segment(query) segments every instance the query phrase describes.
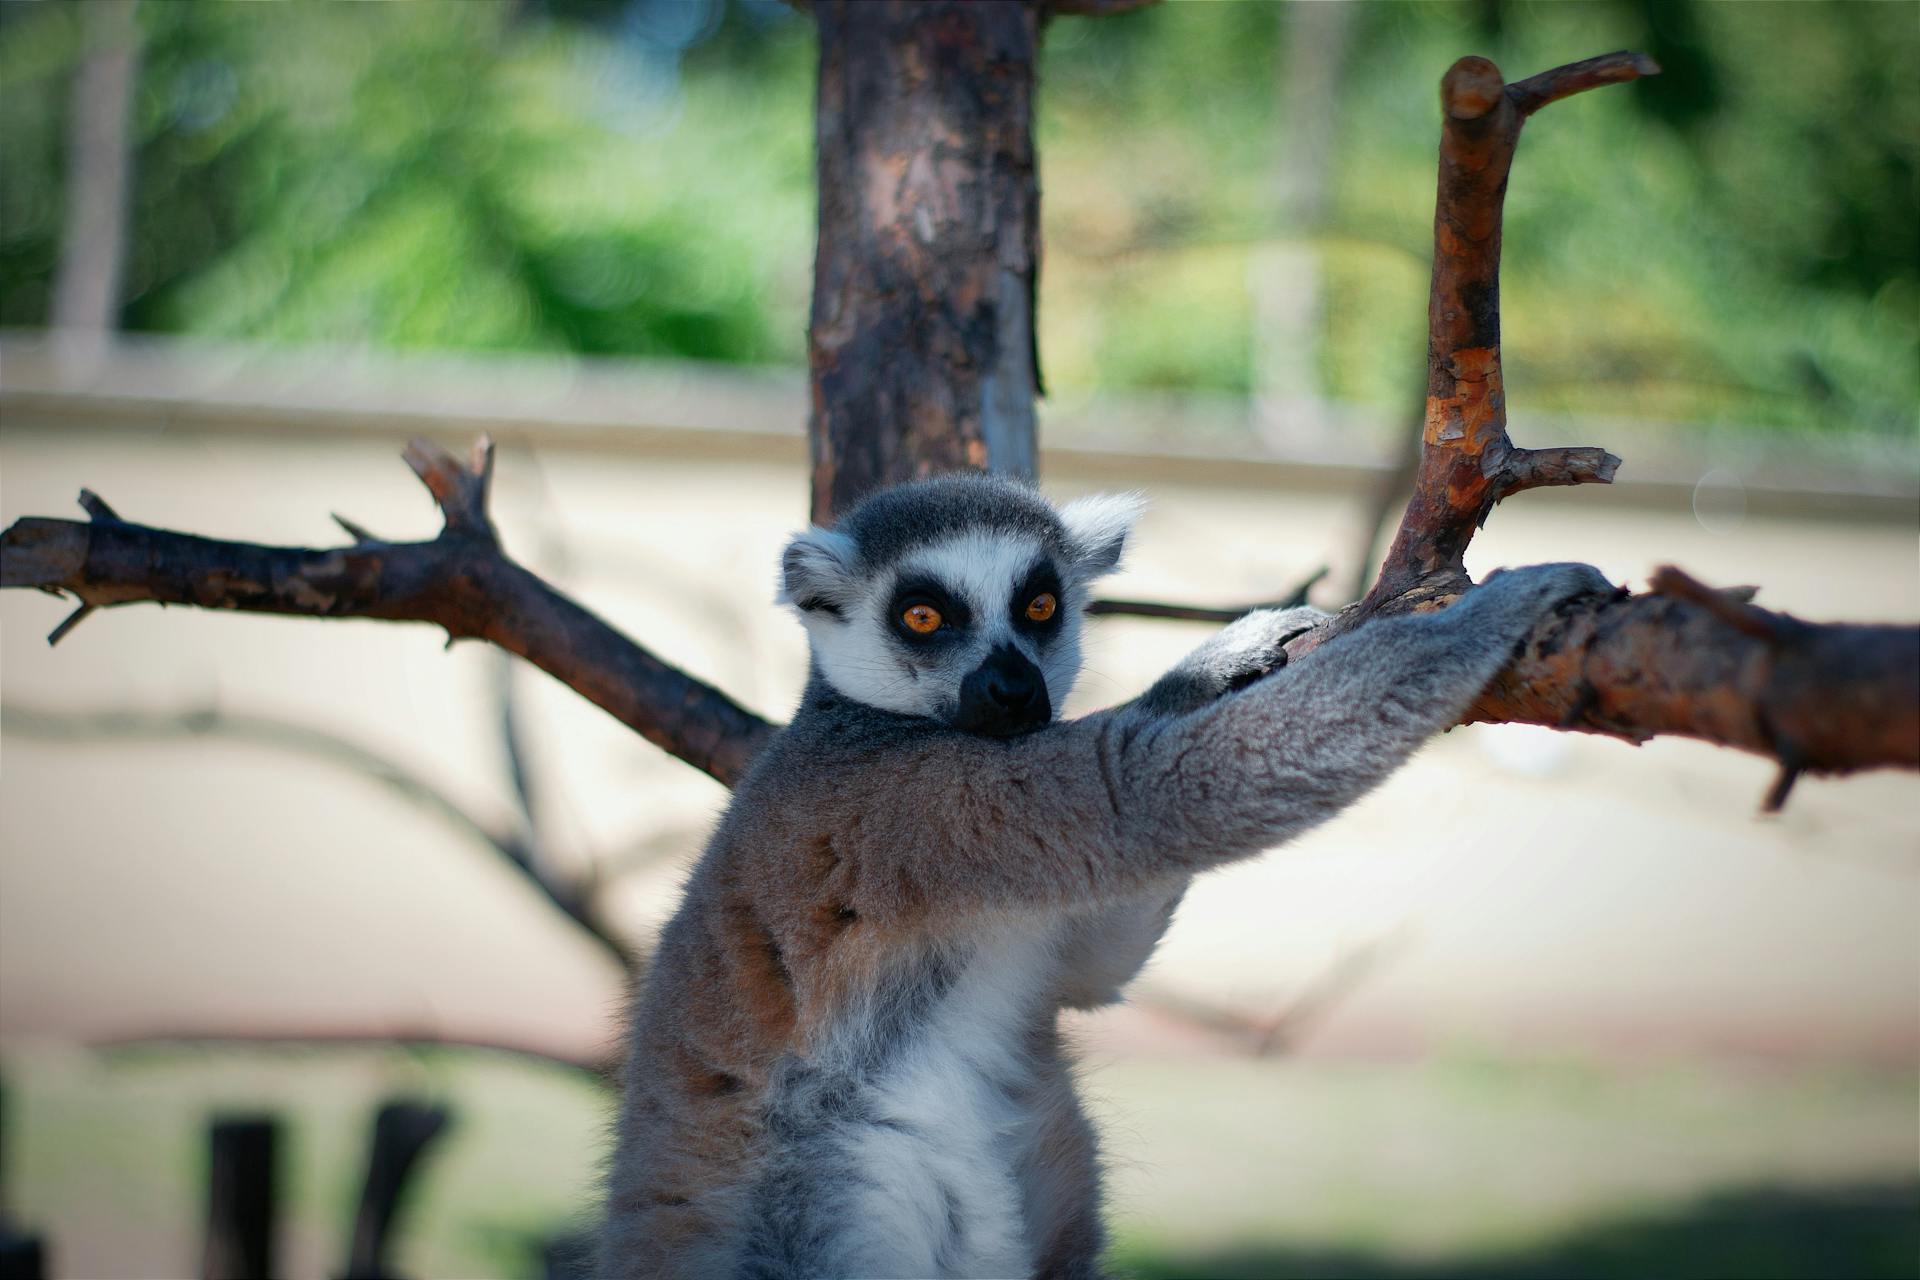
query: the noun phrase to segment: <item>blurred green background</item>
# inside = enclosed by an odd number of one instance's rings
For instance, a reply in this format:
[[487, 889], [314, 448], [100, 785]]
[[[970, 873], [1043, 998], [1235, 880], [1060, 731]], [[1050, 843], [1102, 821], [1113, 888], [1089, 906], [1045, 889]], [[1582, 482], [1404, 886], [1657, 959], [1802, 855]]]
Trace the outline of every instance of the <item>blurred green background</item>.
[[[1438, 74], [1463, 51], [1486, 52], [1513, 78], [1612, 47], [1651, 50], [1668, 74], [1551, 111], [1530, 125], [1509, 202], [1505, 279], [1509, 388], [1531, 409], [1810, 433], [1911, 436], [1920, 399], [1920, 10], [1910, 3], [1708, 4], [1679, 0], [1362, 5], [1312, 24], [1283, 4], [1172, 3], [1102, 20], [1056, 19], [1045, 39], [1037, 131], [1047, 248], [1040, 307], [1043, 367], [1054, 390], [1143, 387], [1245, 393], [1265, 381], [1257, 329], [1267, 250], [1307, 246], [1325, 277], [1307, 368], [1278, 371], [1293, 392], [1402, 410], [1420, 387]], [[775, 0], [531, 0], [390, 6], [143, 5], [125, 328], [237, 338], [409, 348], [520, 349], [794, 364], [802, 360], [811, 253], [812, 36], [808, 19]], [[84, 40], [79, 5], [0, 5], [0, 324], [44, 324], [61, 236], [68, 77]], [[1327, 90], [1299, 102], [1290, 57], [1309, 38]], [[1325, 154], [1288, 160], [1293, 114], [1326, 132]]]

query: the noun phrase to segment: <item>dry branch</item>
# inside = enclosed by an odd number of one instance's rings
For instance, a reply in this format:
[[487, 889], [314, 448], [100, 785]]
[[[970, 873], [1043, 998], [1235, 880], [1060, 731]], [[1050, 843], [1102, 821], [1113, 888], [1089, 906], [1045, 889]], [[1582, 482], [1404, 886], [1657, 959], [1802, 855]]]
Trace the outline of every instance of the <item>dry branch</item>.
[[[1443, 117], [1429, 310], [1428, 379], [1422, 453], [1414, 494], [1367, 602], [1376, 605], [1437, 574], [1462, 575], [1466, 547], [1497, 501], [1531, 487], [1610, 481], [1621, 460], [1601, 449], [1516, 449], [1507, 433], [1500, 350], [1499, 273], [1502, 208], [1508, 175], [1524, 119], [1522, 97], [1538, 106], [1573, 92], [1656, 70], [1642, 55], [1622, 53], [1603, 56], [1506, 88], [1495, 65], [1483, 58], [1467, 57], [1456, 62], [1441, 83]], [[1547, 86], [1522, 95], [1522, 85]]]
[[[1920, 632], [1909, 626], [1817, 626], [1750, 605], [1751, 590], [1718, 593], [1669, 568], [1655, 577], [1651, 595], [1589, 599], [1569, 606], [1541, 625], [1475, 706], [1468, 720], [1530, 723], [1609, 734], [1637, 742], [1660, 733], [1685, 735], [1774, 757], [1784, 772], [1768, 803], [1775, 808], [1800, 770], [1838, 772], [1881, 766], [1920, 767]], [[1493, 63], [1473, 56], [1456, 61], [1441, 83], [1443, 116], [1429, 313], [1429, 378], [1421, 453], [1412, 496], [1376, 582], [1361, 603], [1289, 648], [1296, 657], [1376, 614], [1436, 607], [1471, 588], [1463, 564], [1468, 543], [1498, 501], [1530, 487], [1610, 481], [1620, 459], [1598, 448], [1520, 449], [1508, 437], [1501, 369], [1498, 278], [1503, 197], [1521, 126], [1532, 112], [1572, 94], [1658, 72], [1646, 55], [1620, 51], [1562, 67], [1507, 86]]]
[[1733, 601], [1670, 590], [1678, 570], [1666, 569], [1654, 578], [1654, 592], [1637, 597], [1583, 602], [1537, 627], [1521, 653], [1475, 704], [1471, 720], [1531, 723], [1603, 733], [1638, 742], [1659, 734], [1685, 735], [1771, 757], [1791, 771], [1842, 772], [1885, 766], [1920, 768], [1920, 634], [1908, 626], [1817, 625]]
[[429, 623], [444, 628], [450, 639], [482, 638], [534, 663], [670, 753], [729, 785], [738, 779], [774, 727], [708, 685], [667, 664], [505, 556], [486, 511], [493, 449], [482, 439], [466, 465], [427, 440], [414, 440], [405, 456], [432, 493], [446, 520], [441, 536], [427, 542], [387, 543], [342, 520], [357, 541], [343, 548], [310, 549], [221, 541], [124, 522], [96, 498], [87, 503], [91, 521], [25, 517], [0, 534], [0, 587], [34, 587], [77, 597], [82, 607], [48, 638], [55, 643], [96, 608], [144, 601], [313, 617], [352, 617]]

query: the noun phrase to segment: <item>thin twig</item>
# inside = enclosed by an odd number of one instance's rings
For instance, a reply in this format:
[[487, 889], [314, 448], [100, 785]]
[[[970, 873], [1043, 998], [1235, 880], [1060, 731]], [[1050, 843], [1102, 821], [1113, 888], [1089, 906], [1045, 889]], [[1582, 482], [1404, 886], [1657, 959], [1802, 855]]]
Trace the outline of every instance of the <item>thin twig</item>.
[[1352, 585], [1345, 598], [1358, 599], [1366, 594], [1379, 569], [1379, 551], [1388, 518], [1403, 501], [1417, 471], [1421, 453], [1421, 425], [1425, 405], [1423, 399], [1410, 414], [1411, 426], [1402, 433], [1390, 467], [1373, 481], [1363, 518], [1363, 525]]
[[127, 1055], [176, 1049], [228, 1048], [236, 1045], [268, 1048], [293, 1047], [303, 1051], [315, 1045], [375, 1049], [461, 1049], [510, 1055], [583, 1073], [603, 1086], [612, 1082], [617, 1063], [598, 1058], [569, 1056], [527, 1043], [484, 1037], [451, 1035], [407, 1024], [390, 1027], [371, 1026], [359, 1028], [308, 1027], [268, 1030], [257, 1026], [242, 1028], [155, 1028], [92, 1038], [87, 1047], [106, 1054]]
[[1294, 608], [1306, 603], [1311, 589], [1328, 575], [1329, 569], [1323, 565], [1302, 581], [1283, 599], [1240, 606], [1214, 607], [1181, 605], [1159, 602], [1118, 599], [1101, 599], [1090, 602], [1086, 610], [1088, 616], [1133, 616], [1172, 620], [1227, 624], [1257, 610]]
[[381, 541], [365, 527], [338, 513], [330, 513], [334, 522], [359, 544], [369, 544]]
[[1523, 117], [1529, 116], [1546, 105], [1587, 90], [1659, 74], [1661, 69], [1654, 59], [1643, 53], [1623, 50], [1601, 55], [1544, 72], [1507, 86], [1506, 91]]
[[50, 632], [46, 640], [50, 647], [56, 645], [70, 633], [83, 621], [95, 612], [96, 607], [89, 603], [82, 603]]

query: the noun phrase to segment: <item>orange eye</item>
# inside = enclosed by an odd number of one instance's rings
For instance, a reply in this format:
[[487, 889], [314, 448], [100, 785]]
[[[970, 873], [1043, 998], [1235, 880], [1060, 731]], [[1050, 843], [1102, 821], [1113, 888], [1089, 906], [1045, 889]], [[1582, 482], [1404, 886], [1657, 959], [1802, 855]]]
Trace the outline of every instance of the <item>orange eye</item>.
[[1053, 616], [1057, 608], [1056, 598], [1050, 593], [1041, 593], [1030, 602], [1026, 609], [1026, 615], [1029, 620], [1036, 622], [1045, 622]]
[[919, 634], [931, 634], [941, 627], [943, 619], [939, 611], [931, 606], [924, 604], [916, 604], [906, 609], [902, 615], [902, 621], [909, 630]]

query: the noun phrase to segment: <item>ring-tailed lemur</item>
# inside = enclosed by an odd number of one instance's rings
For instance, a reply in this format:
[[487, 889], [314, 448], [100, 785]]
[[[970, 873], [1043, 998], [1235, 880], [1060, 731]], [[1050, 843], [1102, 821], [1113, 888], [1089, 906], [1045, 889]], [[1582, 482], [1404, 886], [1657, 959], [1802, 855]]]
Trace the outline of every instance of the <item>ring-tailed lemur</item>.
[[1132, 703], [1070, 722], [1054, 720], [1079, 670], [1081, 624], [1092, 581], [1115, 568], [1138, 508], [1131, 499], [1085, 499], [1057, 511], [1029, 487], [974, 475], [916, 483], [873, 495], [836, 525], [796, 535], [781, 558], [782, 595], [808, 630], [813, 670], [799, 710], [753, 765], [689, 881], [639, 996], [599, 1262], [605, 1275], [804, 1277], [1097, 1276], [1103, 1244], [1097, 1151], [1055, 1029], [1060, 1007], [1109, 1001], [1147, 958], [1191, 874], [1269, 849], [1336, 814], [1394, 770], [1426, 737], [1455, 722], [1546, 609], [1608, 585], [1587, 566], [1547, 566], [1496, 575], [1444, 613], [1375, 621], [1286, 666], [1282, 645], [1322, 616], [1310, 610], [1255, 613], [1224, 629]]

